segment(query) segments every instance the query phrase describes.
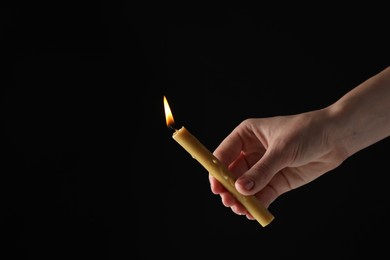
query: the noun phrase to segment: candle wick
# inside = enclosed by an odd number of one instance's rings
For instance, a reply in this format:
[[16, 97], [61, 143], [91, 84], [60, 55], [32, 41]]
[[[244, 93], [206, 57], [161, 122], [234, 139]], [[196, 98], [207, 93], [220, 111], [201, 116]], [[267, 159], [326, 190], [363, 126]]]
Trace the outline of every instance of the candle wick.
[[175, 131], [176, 131], [178, 130], [171, 125], [168, 125], [169, 128]]

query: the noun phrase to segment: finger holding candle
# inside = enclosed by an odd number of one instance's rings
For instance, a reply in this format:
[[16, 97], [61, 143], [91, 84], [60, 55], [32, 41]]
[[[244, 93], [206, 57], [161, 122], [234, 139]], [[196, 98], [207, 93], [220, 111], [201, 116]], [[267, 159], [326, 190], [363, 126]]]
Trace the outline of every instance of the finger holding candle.
[[[254, 217], [249, 214], [249, 213], [243, 205], [237, 203], [237, 199], [235, 199], [230, 192], [226, 190], [224, 186], [209, 173], [209, 179], [211, 191], [215, 194], [221, 196], [222, 204], [232, 209], [232, 211], [238, 215], [246, 215], [248, 219], [254, 220]], [[235, 176], [236, 182], [239, 177], [247, 170], [248, 165], [243, 154], [241, 154], [233, 162], [229, 163], [228, 161], [224, 161], [224, 157], [214, 151], [214, 155], [225, 165], [226, 165], [231, 173]], [[255, 196], [261, 201], [257, 194]]]
[[244, 206], [247, 210], [263, 227], [269, 224], [275, 217], [253, 196], [246, 196], [239, 193], [235, 187], [235, 183], [236, 179], [230, 171], [194, 136], [184, 127], [177, 129], [173, 128], [174, 120], [165, 95], [163, 100], [167, 126], [174, 129], [173, 138], [178, 143], [196, 160], [216, 179]]

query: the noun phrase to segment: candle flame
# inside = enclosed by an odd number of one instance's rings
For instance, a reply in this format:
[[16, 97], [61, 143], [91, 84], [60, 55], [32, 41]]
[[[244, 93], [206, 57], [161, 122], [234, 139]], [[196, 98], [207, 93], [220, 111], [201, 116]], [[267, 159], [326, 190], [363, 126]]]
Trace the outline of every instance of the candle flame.
[[164, 104], [164, 107], [166, 119], [166, 123], [168, 127], [172, 127], [174, 124], [174, 119], [170, 108], [167, 100], [165, 96], [164, 96], [163, 100]]

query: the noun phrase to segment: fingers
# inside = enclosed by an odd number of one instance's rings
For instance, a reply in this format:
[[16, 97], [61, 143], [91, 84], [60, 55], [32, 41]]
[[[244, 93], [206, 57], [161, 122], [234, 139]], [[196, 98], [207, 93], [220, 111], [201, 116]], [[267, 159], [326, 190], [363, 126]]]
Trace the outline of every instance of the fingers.
[[[233, 162], [228, 166], [229, 170], [235, 178], [237, 178], [242, 175], [242, 174], [248, 170], [249, 166], [247, 163], [243, 154], [239, 154], [241, 155]], [[209, 175], [209, 180], [211, 189], [214, 194], [220, 194], [225, 191], [226, 191], [225, 187], [210, 174]]]
[[[224, 206], [229, 208], [237, 215], [245, 215], [249, 220], [253, 220], [255, 219], [239, 201], [237, 201], [231, 193], [225, 190], [218, 194], [216, 194], [220, 196], [222, 203]], [[271, 203], [278, 197], [278, 195], [272, 187], [268, 186], [267, 185], [264, 189], [257, 194], [256, 195], [257, 198], [261, 204], [268, 208]]]
[[213, 193], [220, 196], [221, 198], [222, 204], [226, 207], [231, 208], [231, 209], [235, 214], [240, 215], [247, 215], [248, 220], [249, 219], [254, 219], [248, 212], [244, 206], [236, 200], [232, 194], [225, 189], [220, 184], [216, 179], [211, 176], [210, 178], [211, 180], [211, 184]]
[[242, 142], [237, 133], [233, 131], [229, 136], [227, 136], [215, 150], [213, 153], [223, 164], [228, 166], [229, 165], [239, 157], [242, 150]]
[[263, 189], [279, 171], [285, 167], [282, 160], [280, 159], [281, 157], [279, 154], [270, 150], [267, 150], [263, 157], [254, 165], [246, 172], [240, 177], [237, 180], [235, 184], [236, 188], [241, 194], [246, 195], [253, 195]]
[[209, 177], [210, 187], [212, 192], [217, 195], [222, 193], [222, 192], [226, 191], [226, 190], [221, 183], [210, 174], [209, 173]]

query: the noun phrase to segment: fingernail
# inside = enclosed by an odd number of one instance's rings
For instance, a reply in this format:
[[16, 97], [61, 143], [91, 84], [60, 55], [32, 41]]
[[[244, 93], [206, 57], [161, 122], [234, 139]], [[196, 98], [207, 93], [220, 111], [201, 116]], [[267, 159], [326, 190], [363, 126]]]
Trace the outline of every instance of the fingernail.
[[252, 189], [254, 186], [254, 182], [252, 180], [246, 179], [241, 179], [239, 182], [239, 183], [243, 188], [244, 189], [248, 191]]

